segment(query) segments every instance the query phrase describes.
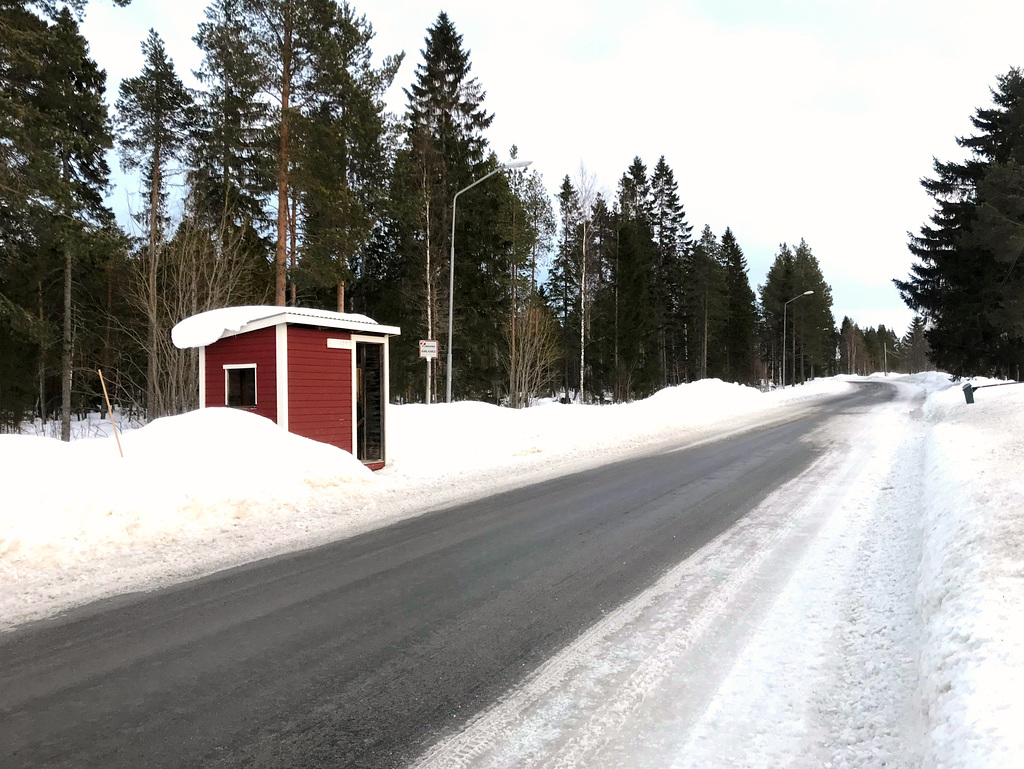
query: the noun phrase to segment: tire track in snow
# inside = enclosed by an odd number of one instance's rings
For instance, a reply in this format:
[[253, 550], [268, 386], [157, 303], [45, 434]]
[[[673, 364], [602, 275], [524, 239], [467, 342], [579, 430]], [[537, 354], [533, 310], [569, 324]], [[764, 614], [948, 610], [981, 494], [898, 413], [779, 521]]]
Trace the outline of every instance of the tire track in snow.
[[742, 595], [750, 592], [767, 562], [776, 558], [783, 546], [802, 548], [810, 537], [805, 528], [818, 526], [813, 513], [826, 505], [830, 492], [856, 471], [845, 451], [831, 451], [814, 463], [806, 472], [772, 494], [740, 522], [672, 569], [643, 593], [608, 614], [540, 668], [527, 681], [469, 724], [462, 732], [438, 743], [414, 765], [419, 769], [458, 769], [476, 766], [578, 766], [602, 747], [610, 730], [622, 724], [691, 649], [717, 630]]
[[[772, 607], [826, 526], [842, 531], [845, 521], [833, 520], [849, 503], [850, 488], [863, 497], [865, 485], [878, 481], [892, 448], [874, 457], [880, 447], [872, 434], [880, 424], [878, 416], [846, 418], [846, 428], [837, 434], [842, 440], [803, 474], [775, 492], [736, 525], [670, 571], [646, 591], [609, 614], [464, 729], [434, 746], [414, 765], [419, 769], [533, 766], [549, 768], [666, 764], [688, 753], [680, 747], [709, 724], [707, 710]], [[887, 552], [875, 542], [861, 559], [856, 544], [870, 523], [866, 518], [850, 533], [843, 570], [880, 563]], [[826, 710], [810, 690], [808, 701], [820, 712], [796, 738], [806, 747], [806, 731], [818, 731], [819, 744], [840, 726], [828, 723]], [[870, 745], [873, 721], [849, 740], [851, 745]], [[822, 663], [832, 678], [858, 675], [850, 668]], [[852, 645], [860, 628], [849, 624], [845, 628], [855, 634], [837, 642]], [[838, 626], [828, 616], [817, 618], [824, 629]], [[821, 752], [813, 750], [809, 765], [821, 766]], [[891, 416], [906, 406], [900, 402], [882, 411]], [[843, 610], [856, 611], [864, 608], [848, 600]], [[834, 577], [822, 580], [824, 588], [834, 587]], [[899, 744], [899, 734], [891, 735], [890, 746]], [[811, 649], [822, 661], [829, 653]], [[874, 715], [885, 721], [891, 712]], [[828, 614], [828, 606], [815, 610]]]
[[[750, 640], [703, 715], [678, 751], [673, 769], [721, 767], [908, 767], [920, 765], [921, 725], [916, 660], [920, 642], [920, 624], [913, 604], [920, 549], [919, 523], [921, 432], [896, 406], [873, 419], [871, 459], [850, 488], [837, 498], [835, 511], [777, 599], [769, 616]], [[786, 628], [799, 628], [802, 632], [785, 637]]]

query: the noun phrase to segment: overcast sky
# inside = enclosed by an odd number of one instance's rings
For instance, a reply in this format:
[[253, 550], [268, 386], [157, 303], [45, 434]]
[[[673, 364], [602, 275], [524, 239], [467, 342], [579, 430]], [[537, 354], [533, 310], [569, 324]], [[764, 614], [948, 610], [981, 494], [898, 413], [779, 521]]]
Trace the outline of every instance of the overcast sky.
[[[931, 173], [932, 158], [962, 158], [954, 137], [971, 133], [970, 115], [989, 102], [996, 76], [1024, 63], [1024, 4], [991, 0], [863, 0], [833, 3], [826, 0], [660, 1], [521, 0], [516, 4], [453, 0], [440, 4], [418, 0], [365, 0], [353, 4], [375, 27], [374, 56], [406, 52], [388, 103], [399, 114], [429, 27], [443, 8], [461, 34], [495, 120], [487, 138], [502, 160], [515, 143], [554, 193], [566, 173], [575, 178], [582, 162], [609, 198], [635, 155], [651, 169], [662, 154], [674, 170], [687, 217], [696, 235], [706, 223], [719, 235], [730, 226], [747, 255], [753, 287], [762, 282], [780, 243], [809, 242], [833, 291], [837, 323], [846, 314], [863, 326], [885, 324], [902, 333], [912, 317], [890, 282], [908, 273], [907, 231], [917, 231], [932, 209], [918, 179]], [[151, 26], [161, 34], [182, 78], [189, 84], [201, 58], [192, 40], [207, 0], [134, 0], [128, 8], [113, 8], [107, 0], [91, 0], [83, 29], [97, 61], [108, 72], [108, 101], [114, 102], [119, 81], [142, 70], [141, 42]], [[138, 193], [132, 184], [120, 186], [112, 203], [121, 212]]]

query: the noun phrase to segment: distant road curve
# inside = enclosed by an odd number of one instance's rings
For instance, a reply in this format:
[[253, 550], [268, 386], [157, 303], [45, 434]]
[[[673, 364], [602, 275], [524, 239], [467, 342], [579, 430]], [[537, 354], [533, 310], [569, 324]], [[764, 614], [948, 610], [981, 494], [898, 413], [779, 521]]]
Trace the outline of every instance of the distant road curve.
[[69, 619], [40, 623], [0, 636], [0, 767], [400, 767], [489, 704], [608, 611], [634, 595], [735, 522], [778, 486], [802, 472], [822, 450], [808, 436], [836, 413], [866, 410], [895, 396], [894, 386], [870, 381], [849, 395], [829, 398], [786, 421], [718, 441], [608, 465], [423, 516], [316, 549], [253, 564], [134, 599], [97, 604]]

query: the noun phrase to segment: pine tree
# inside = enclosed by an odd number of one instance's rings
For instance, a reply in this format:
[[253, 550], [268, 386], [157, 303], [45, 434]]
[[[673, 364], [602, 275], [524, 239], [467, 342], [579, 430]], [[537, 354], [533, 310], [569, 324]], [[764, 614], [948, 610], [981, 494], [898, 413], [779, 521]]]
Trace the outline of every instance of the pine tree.
[[265, 129], [270, 118], [268, 104], [260, 97], [264, 75], [248, 41], [242, 0], [213, 0], [193, 40], [204, 53], [203, 65], [195, 74], [204, 89], [199, 93], [197, 114], [191, 145], [189, 180], [192, 212], [215, 225], [231, 222], [256, 236], [265, 232], [269, 224], [264, 211], [273, 185], [273, 148]]
[[385, 206], [386, 177], [390, 171], [386, 147], [387, 129], [383, 98], [402, 60], [402, 55], [385, 58], [382, 68], [373, 68], [371, 42], [376, 34], [365, 16], [358, 16], [346, 2], [338, 7], [330, 32], [321, 43], [309, 86], [310, 96], [303, 115], [296, 115], [295, 130], [297, 140], [293, 161], [293, 203], [300, 219], [303, 238], [299, 271], [313, 287], [334, 289], [337, 311], [345, 312], [345, 284], [365, 272], [363, 261], [375, 221]]
[[245, 49], [254, 57], [265, 93], [274, 101], [272, 129], [275, 140], [276, 231], [275, 268], [275, 304], [286, 305], [288, 238], [294, 221], [290, 206], [294, 196], [291, 177], [295, 150], [295, 126], [305, 104], [315, 98], [316, 63], [324, 61], [324, 46], [330, 45], [336, 7], [332, 0], [241, 0], [239, 6], [241, 24], [239, 29]]

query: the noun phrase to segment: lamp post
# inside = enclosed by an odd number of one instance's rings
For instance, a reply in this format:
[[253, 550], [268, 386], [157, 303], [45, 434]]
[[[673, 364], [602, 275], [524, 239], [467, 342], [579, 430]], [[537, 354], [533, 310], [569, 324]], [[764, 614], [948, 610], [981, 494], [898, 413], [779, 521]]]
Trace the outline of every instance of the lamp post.
[[485, 180], [503, 170], [522, 168], [530, 165], [532, 161], [526, 160], [524, 161], [514, 161], [500, 164], [498, 168], [481, 177], [470, 184], [456, 192], [453, 198], [450, 265], [449, 305], [446, 380], [446, 403], [452, 403], [452, 350], [453, 328], [454, 286], [455, 230], [457, 197]]
[[808, 290], [784, 303], [784, 316], [783, 333], [782, 356], [782, 362], [781, 385], [783, 390], [785, 386], [785, 381], [786, 365], [785, 361], [786, 347], [786, 315], [788, 307], [788, 304], [804, 296], [812, 295], [814, 290]]

